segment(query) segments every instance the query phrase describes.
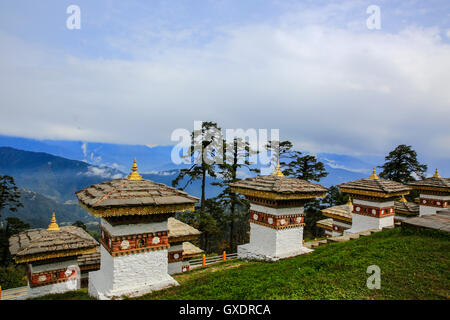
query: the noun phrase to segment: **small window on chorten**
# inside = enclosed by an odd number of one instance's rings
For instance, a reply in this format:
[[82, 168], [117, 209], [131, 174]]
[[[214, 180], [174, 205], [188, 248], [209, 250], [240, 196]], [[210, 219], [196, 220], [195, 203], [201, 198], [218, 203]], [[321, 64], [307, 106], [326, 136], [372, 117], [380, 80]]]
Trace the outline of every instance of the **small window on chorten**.
[[137, 248], [140, 248], [145, 247], [145, 243], [144, 239], [141, 238], [137, 240]]

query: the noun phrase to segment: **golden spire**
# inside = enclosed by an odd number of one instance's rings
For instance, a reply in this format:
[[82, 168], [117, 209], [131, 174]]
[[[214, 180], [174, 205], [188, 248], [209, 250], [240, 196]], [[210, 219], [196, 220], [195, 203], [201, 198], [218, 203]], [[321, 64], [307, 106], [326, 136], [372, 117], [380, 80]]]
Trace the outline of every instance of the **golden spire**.
[[128, 180], [142, 180], [142, 176], [137, 172], [137, 167], [136, 158], [134, 158], [133, 166], [132, 167], [132, 171], [128, 176]]
[[272, 176], [276, 176], [281, 177], [285, 175], [281, 172], [280, 163], [279, 158], [278, 160], [277, 167], [275, 171], [272, 175]]
[[351, 197], [349, 197], [347, 203], [348, 206], [352, 206], [353, 205]]
[[56, 222], [55, 213], [53, 212], [52, 218], [47, 230], [54, 231], [56, 231], [60, 230], [58, 224]]
[[407, 201], [405, 197], [404, 196], [403, 194], [401, 198], [399, 201], [405, 203], [407, 203]]
[[436, 167], [435, 174], [432, 176], [435, 178], [441, 178], [440, 174], [439, 173], [437, 168]]
[[373, 167], [373, 172], [371, 176], [368, 178], [373, 179], [379, 179], [379, 178], [376, 173], [376, 169], [374, 168]]

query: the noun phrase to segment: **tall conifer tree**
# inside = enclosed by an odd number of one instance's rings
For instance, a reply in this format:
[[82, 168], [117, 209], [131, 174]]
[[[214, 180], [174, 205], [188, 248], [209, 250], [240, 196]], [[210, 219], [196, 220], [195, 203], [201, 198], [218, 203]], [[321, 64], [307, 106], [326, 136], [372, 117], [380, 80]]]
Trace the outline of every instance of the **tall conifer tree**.
[[422, 164], [421, 165], [417, 159], [417, 153], [409, 146], [403, 144], [398, 146], [385, 157], [385, 161], [384, 165], [379, 167], [384, 170], [378, 175], [382, 178], [391, 180], [406, 184], [407, 183], [415, 180], [414, 173], [418, 178], [423, 178], [424, 174], [427, 170], [427, 165]]

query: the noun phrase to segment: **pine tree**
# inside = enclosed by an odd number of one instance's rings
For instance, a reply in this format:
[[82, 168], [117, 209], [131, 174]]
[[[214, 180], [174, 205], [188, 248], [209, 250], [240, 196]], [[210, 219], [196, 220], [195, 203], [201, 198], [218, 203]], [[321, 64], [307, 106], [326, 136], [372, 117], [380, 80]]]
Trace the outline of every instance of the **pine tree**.
[[4, 229], [0, 229], [0, 255], [1, 259], [0, 264], [4, 266], [8, 266], [12, 260], [10, 255], [9, 248], [9, 238], [13, 235], [17, 234], [30, 228], [30, 225], [24, 222], [18, 218], [12, 217], [8, 217], [10, 218], [6, 218], [6, 226]]
[[202, 233], [200, 237], [200, 246], [208, 253], [215, 249], [214, 243], [216, 243], [221, 239], [222, 227], [224, 225], [223, 218], [223, 208], [217, 202], [215, 198], [205, 200], [205, 207], [204, 211], [198, 210], [179, 214], [178, 219], [188, 224], [201, 231]]
[[200, 130], [194, 130], [191, 134], [191, 141], [190, 152], [188, 156], [191, 160], [193, 164], [189, 169], [181, 169], [179, 174], [172, 182], [172, 186], [174, 187], [178, 186], [183, 179], [188, 178], [188, 180], [181, 189], [182, 191], [189, 185], [196, 180], [201, 180], [201, 197], [200, 208], [203, 212], [205, 209], [205, 204], [206, 178], [208, 175], [214, 178], [216, 177], [215, 169], [216, 167], [215, 160], [218, 152], [221, 153], [222, 148], [220, 144], [222, 143], [222, 137], [220, 133], [220, 129], [215, 122], [202, 122], [202, 126]]
[[16, 212], [19, 207], [23, 207], [23, 205], [20, 201], [20, 193], [16, 185], [13, 177], [5, 175], [0, 175], [0, 213], [6, 206], [11, 211]]
[[181, 189], [183, 190], [194, 181], [201, 180], [201, 193], [200, 208], [197, 208], [195, 212], [188, 213], [180, 216], [183, 221], [190, 221], [188, 223], [198, 228], [202, 233], [201, 237], [202, 241], [201, 247], [208, 252], [211, 247], [210, 240], [212, 236], [220, 232], [216, 222], [211, 215], [211, 200], [206, 198], [206, 176], [217, 178], [216, 170], [218, 157], [222, 155], [222, 144], [223, 140], [220, 130], [216, 122], [202, 122], [202, 127], [198, 130], [194, 130], [191, 134], [191, 143], [188, 156], [193, 164], [189, 169], [181, 169], [179, 174], [172, 182], [173, 187], [178, 186], [186, 177], [187, 180]]
[[427, 170], [427, 165], [422, 164], [421, 165], [417, 159], [417, 153], [409, 146], [403, 144], [398, 146], [385, 157], [385, 161], [384, 165], [379, 167], [384, 170], [379, 174], [381, 178], [387, 179], [395, 181], [402, 183], [407, 183], [415, 180], [414, 173], [418, 178], [423, 178], [424, 174]]
[[235, 138], [229, 142], [224, 141], [223, 163], [218, 166], [221, 178], [221, 182], [212, 183], [223, 188], [222, 192], [217, 197], [224, 208], [230, 208], [229, 219], [230, 224], [229, 239], [229, 248], [230, 252], [235, 252], [235, 224], [237, 207], [242, 206], [248, 209], [248, 202], [241, 196], [231, 190], [230, 183], [238, 181], [237, 175], [238, 169], [245, 168], [251, 172], [259, 173], [260, 169], [252, 168], [249, 159], [252, 155], [256, 154], [256, 151], [251, 150], [249, 142], [245, 141], [240, 138]]
[[272, 162], [275, 163], [280, 162], [280, 167], [283, 174], [285, 174], [285, 169], [283, 169], [288, 163], [292, 158], [293, 150], [293, 143], [287, 140], [283, 141], [274, 141], [270, 140], [266, 146], [266, 150], [272, 153]]
[[328, 175], [328, 173], [325, 169], [323, 162], [317, 161], [316, 157], [312, 155], [306, 155], [302, 156], [300, 151], [295, 151], [293, 157], [292, 155], [293, 160], [287, 164], [287, 169], [282, 172], [287, 176], [291, 176], [308, 181], [315, 181], [319, 182], [320, 180]]
[[326, 197], [323, 199], [323, 203], [327, 205], [329, 207], [335, 206], [342, 205], [347, 203], [350, 197], [349, 195], [342, 192], [340, 190], [337, 186], [332, 186], [328, 189]]
[[284, 175], [298, 178], [309, 181], [318, 181], [328, 175], [322, 162], [318, 161], [316, 157], [312, 155], [306, 155], [302, 156], [302, 152], [293, 150], [293, 144], [289, 141], [270, 141], [266, 146], [266, 150], [273, 152], [273, 159], [275, 162], [280, 161], [280, 166]]

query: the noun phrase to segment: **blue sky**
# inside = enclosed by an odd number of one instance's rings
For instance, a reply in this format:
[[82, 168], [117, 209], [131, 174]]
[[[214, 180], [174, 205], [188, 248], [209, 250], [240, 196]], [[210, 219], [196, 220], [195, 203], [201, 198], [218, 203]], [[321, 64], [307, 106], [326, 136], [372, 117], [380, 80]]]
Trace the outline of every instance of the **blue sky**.
[[[0, 134], [39, 138], [146, 144], [170, 144], [170, 133], [177, 128], [192, 129], [194, 120], [215, 120], [224, 128], [278, 128], [282, 139], [290, 139], [301, 150], [350, 154], [384, 154], [400, 143], [412, 144], [425, 158], [443, 161], [450, 158], [450, 89], [450, 1], [258, 1], [254, 0], [238, 1], [28, 1], [18, 0], [0, 2]], [[67, 8], [72, 3], [81, 8], [81, 30], [66, 29]], [[368, 5], [378, 5], [381, 10], [381, 30], [368, 30], [366, 25]]]

